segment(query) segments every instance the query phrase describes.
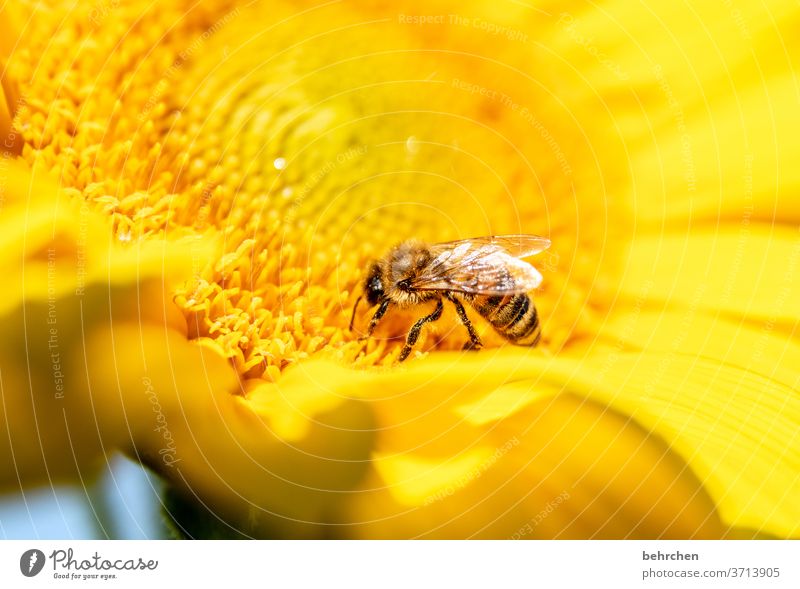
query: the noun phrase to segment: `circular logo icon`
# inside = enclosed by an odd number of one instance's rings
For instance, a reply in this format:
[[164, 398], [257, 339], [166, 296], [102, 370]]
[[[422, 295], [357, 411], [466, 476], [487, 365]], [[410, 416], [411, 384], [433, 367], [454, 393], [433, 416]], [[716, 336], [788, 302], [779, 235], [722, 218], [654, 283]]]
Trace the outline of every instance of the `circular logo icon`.
[[30, 549], [23, 553], [20, 559], [20, 569], [23, 575], [27, 577], [32, 577], [40, 573], [44, 566], [45, 562], [45, 556], [43, 552], [37, 549]]

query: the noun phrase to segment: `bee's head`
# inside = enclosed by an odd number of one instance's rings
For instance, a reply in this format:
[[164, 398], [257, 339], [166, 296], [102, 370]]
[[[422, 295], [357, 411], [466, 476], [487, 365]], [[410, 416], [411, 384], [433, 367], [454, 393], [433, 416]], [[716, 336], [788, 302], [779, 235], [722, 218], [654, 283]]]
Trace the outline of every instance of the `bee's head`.
[[365, 281], [364, 290], [367, 300], [371, 306], [376, 305], [384, 296], [384, 287], [381, 270], [378, 263], [374, 262], [370, 268]]

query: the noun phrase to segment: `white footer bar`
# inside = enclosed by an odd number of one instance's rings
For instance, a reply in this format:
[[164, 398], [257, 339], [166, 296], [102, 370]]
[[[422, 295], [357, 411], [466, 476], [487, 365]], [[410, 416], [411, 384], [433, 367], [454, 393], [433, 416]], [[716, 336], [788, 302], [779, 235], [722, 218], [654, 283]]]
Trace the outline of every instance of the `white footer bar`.
[[170, 583], [203, 582], [203, 587], [218, 583], [257, 582], [264, 587], [384, 588], [557, 587], [800, 587], [800, 541], [336, 541], [0, 541], [0, 587], [168, 587]]

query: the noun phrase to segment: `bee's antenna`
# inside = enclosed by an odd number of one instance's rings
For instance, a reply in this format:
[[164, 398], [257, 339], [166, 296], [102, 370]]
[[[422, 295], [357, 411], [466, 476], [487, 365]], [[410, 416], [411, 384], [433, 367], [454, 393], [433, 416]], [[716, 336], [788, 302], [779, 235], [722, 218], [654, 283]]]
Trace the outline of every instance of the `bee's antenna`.
[[360, 295], [356, 301], [356, 302], [354, 306], [349, 327], [349, 331], [353, 331], [354, 320], [355, 318], [357, 308], [360, 302], [364, 295]]

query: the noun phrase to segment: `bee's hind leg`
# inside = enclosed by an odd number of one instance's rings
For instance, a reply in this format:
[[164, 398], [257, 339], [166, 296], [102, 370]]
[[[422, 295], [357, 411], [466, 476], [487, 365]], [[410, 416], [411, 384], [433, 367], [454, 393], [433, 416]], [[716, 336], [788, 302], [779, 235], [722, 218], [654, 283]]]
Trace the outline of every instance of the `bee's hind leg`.
[[458, 315], [468, 332], [470, 340], [463, 347], [464, 350], [477, 350], [482, 348], [482, 343], [479, 337], [467, 315], [464, 307], [460, 300], [450, 293], [445, 293], [445, 297], [454, 304]]
[[441, 317], [443, 309], [443, 304], [441, 299], [439, 299], [436, 307], [432, 313], [418, 320], [411, 329], [408, 334], [406, 342], [398, 358], [400, 362], [404, 361], [410, 353], [414, 345], [417, 341], [423, 326], [426, 323], [438, 320]]

